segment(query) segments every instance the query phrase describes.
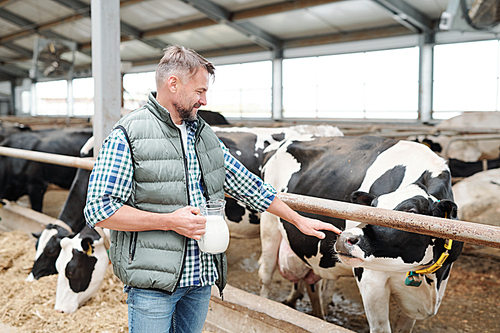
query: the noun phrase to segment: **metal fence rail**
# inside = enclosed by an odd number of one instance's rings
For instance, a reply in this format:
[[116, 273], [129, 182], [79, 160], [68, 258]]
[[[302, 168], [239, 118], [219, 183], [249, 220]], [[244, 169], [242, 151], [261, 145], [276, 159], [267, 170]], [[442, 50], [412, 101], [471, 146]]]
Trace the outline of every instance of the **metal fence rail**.
[[34, 151], [5, 147], [0, 147], [0, 155], [8, 156], [17, 158], [21, 158], [35, 161], [48, 163], [71, 167], [81, 168], [83, 169], [92, 170], [95, 160], [94, 158], [82, 158], [70, 156], [53, 154]]
[[[327, 216], [351, 220], [382, 226], [418, 233], [441, 238], [446, 238], [489, 247], [500, 248], [500, 227], [482, 224], [407, 213], [343, 202], [285, 193], [279, 193], [279, 197], [288, 205], [295, 210]], [[93, 158], [80, 158], [4, 147], [0, 147], [0, 155], [22, 158], [36, 161], [91, 170], [95, 161]]]
[[279, 197], [292, 208], [300, 211], [356, 221], [423, 234], [436, 237], [456, 240], [478, 245], [500, 248], [500, 227], [470, 222], [440, 218], [425, 215], [421, 215], [343, 202], [285, 193], [280, 193]]

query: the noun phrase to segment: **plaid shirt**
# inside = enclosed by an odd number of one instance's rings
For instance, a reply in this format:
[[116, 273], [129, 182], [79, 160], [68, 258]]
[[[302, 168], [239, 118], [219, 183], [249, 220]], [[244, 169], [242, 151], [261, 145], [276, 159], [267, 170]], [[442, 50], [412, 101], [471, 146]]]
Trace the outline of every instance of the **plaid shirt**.
[[[134, 170], [132, 162], [130, 149], [126, 138], [121, 129], [115, 129], [104, 141], [90, 177], [86, 205], [84, 209], [84, 213], [88, 226], [93, 227], [97, 223], [109, 217], [127, 201], [131, 193]], [[249, 171], [236, 159], [229, 152], [222, 142], [219, 143], [224, 154], [224, 163], [226, 171], [224, 190], [231, 196], [250, 206], [261, 213], [266, 210], [274, 199], [276, 192], [274, 188]], [[188, 243], [186, 259], [179, 287], [213, 285], [218, 278], [213, 256], [200, 251], [197, 243], [194, 239], [188, 238]], [[195, 152], [194, 140], [193, 140], [198, 122], [186, 122], [187, 138], [187, 149], [186, 154], [188, 170], [189, 197], [191, 206], [199, 207], [205, 200], [200, 182], [201, 178], [201, 172]]]

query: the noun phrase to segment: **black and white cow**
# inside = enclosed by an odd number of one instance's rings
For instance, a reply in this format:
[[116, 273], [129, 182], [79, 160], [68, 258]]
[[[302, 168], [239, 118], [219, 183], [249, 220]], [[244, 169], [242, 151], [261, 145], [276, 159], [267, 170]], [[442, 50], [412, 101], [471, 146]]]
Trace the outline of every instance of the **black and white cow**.
[[[43, 198], [48, 185], [51, 183], [66, 189], [70, 188], [76, 172], [75, 168], [62, 166], [6, 156], [0, 156], [0, 198], [6, 199], [12, 201], [19, 199], [22, 195], [29, 194], [31, 209], [41, 212], [42, 210]], [[13, 134], [0, 143], [1, 146], [57, 154], [73, 156], [79, 156], [80, 149], [92, 135], [92, 129], [73, 129], [54, 129], [38, 131], [30, 131]]]
[[5, 122], [0, 120], [0, 142], [12, 135], [20, 132], [24, 132], [31, 131], [31, 128], [27, 125], [16, 123], [9, 122]]
[[[407, 140], [414, 140], [426, 144], [434, 151], [444, 158], [449, 160], [449, 167], [453, 177], [468, 177], [478, 172], [500, 167], [500, 158], [499, 154], [500, 138], [495, 138], [492, 133], [500, 133], [500, 112], [465, 112], [459, 115], [443, 121], [434, 127], [434, 134], [430, 135], [421, 135], [410, 137]], [[471, 133], [473, 138], [463, 133]]]
[[95, 229], [85, 226], [80, 233], [73, 237], [66, 237], [61, 240], [61, 250], [56, 263], [58, 278], [56, 294], [56, 299], [54, 309], [58, 311], [70, 314], [74, 312], [97, 292], [104, 278], [105, 273], [109, 263], [107, 251], [109, 247], [109, 230], [105, 229], [99, 228], [103, 232], [99, 233]]
[[[77, 169], [76, 174], [74, 178], [64, 205], [58, 217], [61, 222], [59, 225], [49, 224], [45, 229], [38, 233], [32, 234], [37, 238], [35, 260], [31, 271], [27, 279], [29, 281], [57, 273], [55, 264], [61, 250], [60, 241], [65, 237], [71, 236], [81, 231], [86, 224], [83, 212], [85, 204], [89, 179], [91, 171], [83, 169]], [[92, 136], [81, 148], [80, 153], [80, 157], [91, 157], [93, 153], [94, 140]]]
[[[296, 279], [307, 278], [309, 273], [304, 267], [312, 269], [314, 274], [326, 279], [336, 279], [347, 274], [345, 264], [355, 266], [354, 273], [360, 290], [371, 332], [391, 332], [389, 320], [389, 300], [391, 296], [395, 299], [401, 312], [398, 321], [393, 323], [395, 332], [410, 332], [415, 319], [424, 319], [435, 314], [441, 302], [452, 264], [459, 257], [463, 243], [453, 242], [450, 254], [441, 269], [434, 273], [425, 275], [421, 285], [417, 287], [405, 285], [407, 273], [434, 263], [445, 250], [444, 246], [445, 240], [383, 227], [376, 226], [338, 219], [313, 216], [334, 224], [345, 231], [339, 236], [328, 231], [324, 240], [302, 234], [292, 225], [268, 213], [263, 213], [261, 220], [262, 255], [260, 259], [259, 275], [262, 285], [261, 295], [266, 296], [277, 263], [276, 258], [280, 258], [280, 266], [288, 263], [289, 267], [279, 267], [290, 274], [300, 272]], [[452, 200], [451, 177], [445, 161], [425, 146], [414, 142], [391, 140], [378, 137], [363, 136], [359, 137], [318, 138], [298, 141], [290, 140], [284, 142], [275, 150], [270, 149], [263, 168], [264, 180], [284, 192], [342, 201], [348, 201], [401, 211], [440, 217], [456, 218], [456, 206]], [[279, 251], [282, 238], [295, 254], [295, 259], [284, 261]], [[338, 263], [339, 258], [346, 264]]]
[[[274, 144], [283, 140], [304, 135], [308, 137], [317, 136], [342, 136], [343, 134], [337, 127], [326, 125], [298, 125], [296, 126], [268, 128], [262, 127], [218, 127], [212, 126], [212, 128], [234, 157], [238, 159], [248, 170], [257, 175], [260, 175], [264, 156], [264, 151], [269, 145]], [[259, 237], [260, 229], [260, 214], [257, 212], [232, 198], [226, 198], [226, 205], [225, 210], [227, 223], [230, 231], [231, 237], [240, 238], [255, 238]]]

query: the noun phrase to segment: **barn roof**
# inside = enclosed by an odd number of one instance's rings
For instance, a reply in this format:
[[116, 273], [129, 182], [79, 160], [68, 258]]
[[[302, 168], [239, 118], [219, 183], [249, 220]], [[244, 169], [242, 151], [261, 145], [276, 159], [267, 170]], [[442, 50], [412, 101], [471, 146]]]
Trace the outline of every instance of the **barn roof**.
[[[315, 54], [315, 47], [357, 41], [366, 41], [379, 38], [402, 36], [416, 37], [424, 35], [431, 36], [437, 31], [441, 15], [447, 8], [449, 0], [232, 0], [120, 0], [120, 21], [121, 35], [120, 52], [121, 60], [128, 70], [139, 66], [156, 64], [164, 47], [169, 44], [180, 44], [194, 49], [207, 58], [235, 55], [265, 54], [268, 58], [297, 56], [302, 53], [292, 51], [308, 49], [308, 54]], [[65, 49], [75, 49], [73, 57], [65, 56], [53, 48], [52, 52], [64, 61], [74, 63], [75, 76], [91, 76], [91, 0], [0, 0], [0, 81], [29, 76], [30, 70], [33, 66], [33, 58], [46, 44], [40, 44], [40, 39], [67, 41]], [[39, 79], [44, 79], [42, 72]]]

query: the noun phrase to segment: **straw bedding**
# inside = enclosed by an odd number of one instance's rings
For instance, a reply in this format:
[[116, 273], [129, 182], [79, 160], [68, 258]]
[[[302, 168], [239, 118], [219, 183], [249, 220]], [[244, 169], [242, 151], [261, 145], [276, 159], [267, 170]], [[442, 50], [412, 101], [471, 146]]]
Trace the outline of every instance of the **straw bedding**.
[[32, 282], [25, 281], [33, 264], [35, 253], [35, 240], [23, 231], [15, 231], [11, 232], [0, 232], [0, 323], [14, 327], [10, 330], [17, 333], [26, 332], [34, 333], [57, 332], [128, 332], [126, 296], [122, 291], [123, 283], [114, 276], [110, 265], [99, 292], [73, 314], [66, 314], [58, 313], [54, 309], [57, 280], [57, 275], [48, 276]]

